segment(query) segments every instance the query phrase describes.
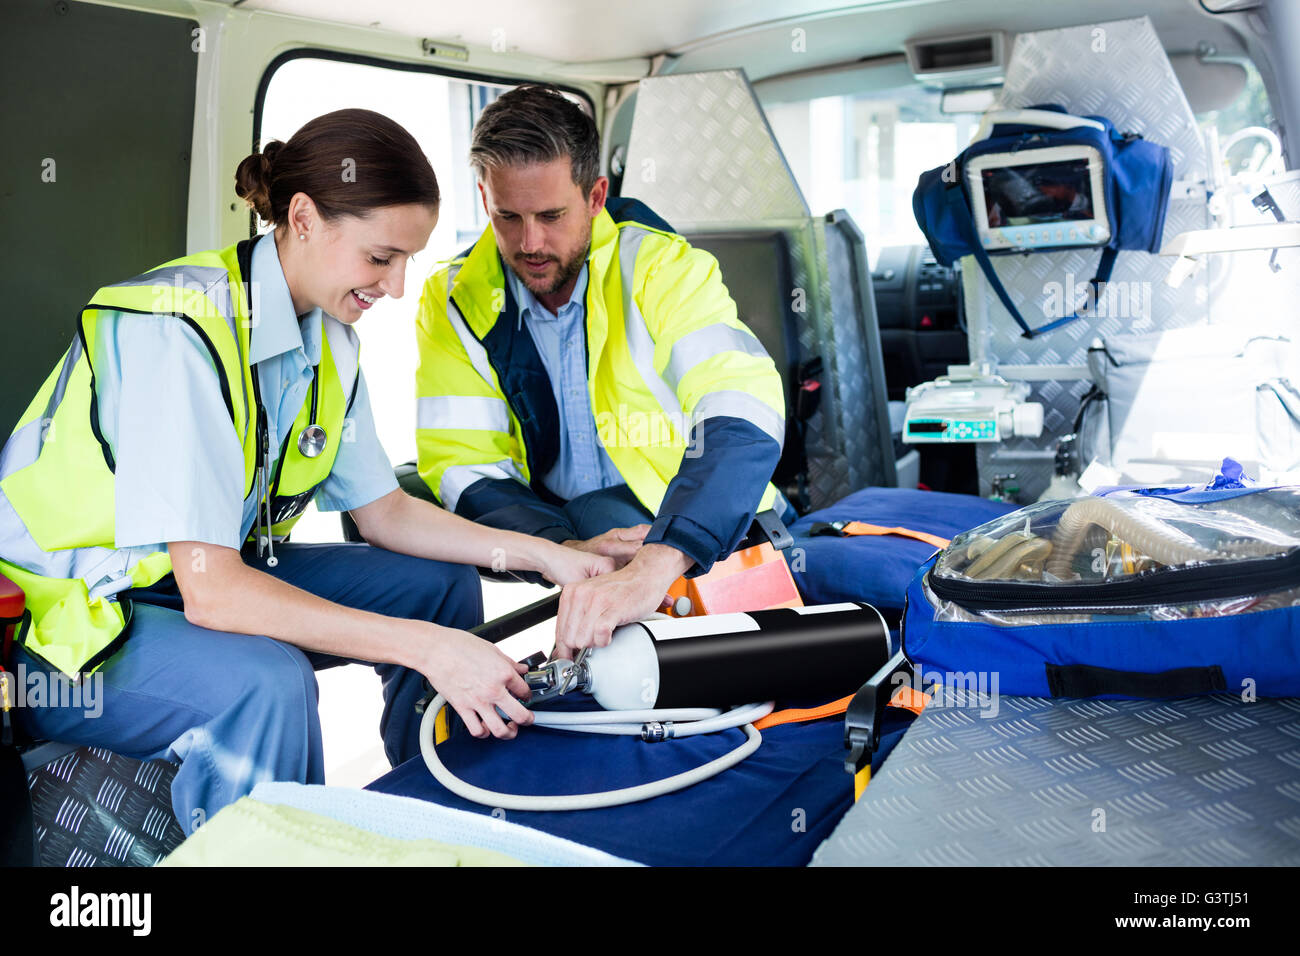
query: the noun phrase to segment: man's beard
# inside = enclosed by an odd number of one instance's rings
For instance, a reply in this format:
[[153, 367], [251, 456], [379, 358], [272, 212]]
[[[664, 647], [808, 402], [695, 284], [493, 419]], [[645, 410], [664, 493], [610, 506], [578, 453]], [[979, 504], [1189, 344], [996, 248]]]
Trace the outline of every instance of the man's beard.
[[[558, 292], [568, 283], [576, 278], [585, 263], [590, 251], [590, 234], [580, 252], [574, 255], [569, 261], [560, 263], [560, 267], [556, 279], [545, 288], [540, 290], [533, 287], [529, 278], [511, 263], [511, 267], [515, 274], [534, 295], [552, 295]], [[527, 260], [524, 256], [518, 254], [517, 258]]]

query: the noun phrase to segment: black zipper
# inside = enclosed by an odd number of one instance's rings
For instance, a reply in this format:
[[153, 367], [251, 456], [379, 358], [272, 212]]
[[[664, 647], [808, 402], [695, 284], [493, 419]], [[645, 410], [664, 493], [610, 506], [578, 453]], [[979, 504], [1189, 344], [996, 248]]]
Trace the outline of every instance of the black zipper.
[[292, 427], [280, 449], [279, 456], [273, 477], [268, 488], [267, 501], [273, 505], [278, 495], [278, 490], [285, 459], [288, 453], [290, 440], [293, 438]]
[[133, 601], [129, 598], [122, 597], [117, 601], [123, 613], [124, 621], [122, 629], [109, 643], [82, 665], [80, 669], [82, 673], [92, 672], [116, 653], [123, 645], [130, 635], [133, 618]]
[[110, 473], [115, 475], [115, 460], [111, 450], [100, 428], [97, 394], [96, 379], [92, 358], [88, 350], [83, 321], [84, 312], [92, 307], [88, 306], [79, 313], [76, 329], [90, 376], [89, 424], [93, 435], [100, 446], [105, 463]]
[[[78, 677], [90, 674], [121, 649], [128, 638], [133, 619], [133, 601], [129, 598], [119, 596], [118, 603], [123, 613], [123, 627], [107, 644], [78, 667]], [[13, 644], [22, 647], [25, 652], [35, 659], [56, 671], [61, 671], [60, 667], [50, 662], [34, 649], [27, 646], [25, 642], [30, 633], [32, 623], [30, 613], [25, 613], [23, 619], [26, 624], [26, 633], [16, 633], [13, 639]], [[20, 624], [19, 631], [24, 626]]]
[[1161, 569], [1142, 573], [1121, 581], [1081, 584], [987, 583], [938, 577], [931, 568], [925, 581], [935, 596], [972, 611], [1089, 610], [1196, 603], [1268, 593], [1300, 586], [1300, 548], [1281, 555], [1186, 568]]

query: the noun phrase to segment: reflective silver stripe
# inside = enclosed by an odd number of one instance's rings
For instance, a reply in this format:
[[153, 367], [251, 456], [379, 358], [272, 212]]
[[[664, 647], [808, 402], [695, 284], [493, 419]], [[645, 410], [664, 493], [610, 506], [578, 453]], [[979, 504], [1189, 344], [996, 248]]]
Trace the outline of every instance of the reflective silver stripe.
[[0, 481], [36, 461], [41, 451], [46, 434], [46, 430], [63, 398], [73, 369], [83, 353], [79, 335], [74, 340], [66, 354], [59, 375], [41, 417], [33, 420], [11, 435], [0, 454]]
[[238, 339], [228, 273], [224, 267], [214, 267], [183, 264], [160, 268], [106, 287], [117, 288], [147, 286], [163, 287], [170, 286], [180, 289], [200, 292], [209, 298], [227, 323], [233, 335]]
[[109, 288], [163, 285], [204, 289], [219, 281], [226, 280], [229, 275], [224, 267], [202, 266], [191, 264], [175, 264], [164, 266], [108, 286]]
[[[180, 264], [159, 268], [112, 285], [106, 288], [120, 288], [146, 286], [169, 286], [200, 291], [211, 300], [229, 328], [242, 362], [247, 362], [236, 321], [229, 275], [225, 267]], [[245, 413], [246, 430], [252, 418], [247, 384], [241, 373], [240, 382]], [[249, 294], [256, 301], [258, 294], [257, 284], [249, 281]]]
[[716, 323], [686, 334], [674, 344], [664, 377], [676, 391], [681, 380], [695, 366], [722, 353], [734, 351], [761, 358], [767, 358], [768, 354], [757, 338], [750, 333], [722, 323]]
[[82, 344], [80, 335], [75, 336], [67, 353], [58, 379], [47, 403], [42, 417], [48, 420], [52, 418], [55, 411], [60, 404], [65, 393], [68, 381], [76, 364], [82, 355]]
[[484, 347], [472, 333], [452, 298], [451, 291], [461, 266], [453, 265], [449, 270], [447, 278], [447, 290], [446, 312], [448, 320], [466, 352], [472, 365], [487, 385], [495, 391], [497, 389], [491, 365]]
[[32, 421], [11, 435], [0, 454], [0, 480], [35, 462], [43, 446], [44, 432], [49, 418], [40, 418]]
[[674, 421], [682, 421], [682, 409], [675, 392], [656, 371], [654, 365], [654, 343], [633, 295], [635, 264], [641, 242], [652, 233], [636, 227], [624, 226], [619, 229], [619, 253], [625, 334], [630, 355], [644, 382], [667, 415]]
[[417, 405], [417, 429], [470, 429], [510, 433], [509, 413], [504, 399], [488, 397], [451, 396], [419, 397]]
[[[0, 556], [10, 563], [38, 575], [55, 578], [81, 578], [91, 592], [91, 599], [116, 592], [130, 586], [128, 575], [131, 567], [144, 557], [157, 551], [156, 547], [144, 546], [122, 549], [95, 547], [71, 548], [45, 552], [36, 543], [4, 492], [0, 488], [0, 529], [4, 530], [0, 542]], [[128, 583], [121, 583], [125, 577]]]
[[693, 411], [691, 418], [692, 426], [714, 417], [732, 417], [751, 422], [783, 447], [785, 431], [784, 416], [753, 395], [737, 390], [724, 390], [709, 393], [702, 397]]
[[343, 401], [346, 403], [352, 394], [353, 387], [359, 372], [359, 339], [355, 330], [329, 315], [323, 315], [323, 328], [343, 391]]
[[519, 470], [513, 461], [507, 459], [495, 463], [454, 466], [445, 471], [439, 485], [439, 498], [446, 510], [454, 512], [461, 495], [467, 488], [483, 478], [512, 478], [522, 483], [526, 484]]

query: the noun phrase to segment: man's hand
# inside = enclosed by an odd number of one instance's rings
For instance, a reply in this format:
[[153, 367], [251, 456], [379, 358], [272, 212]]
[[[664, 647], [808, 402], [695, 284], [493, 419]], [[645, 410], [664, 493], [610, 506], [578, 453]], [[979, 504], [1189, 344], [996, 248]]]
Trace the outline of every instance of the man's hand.
[[601, 647], [609, 644], [614, 628], [623, 624], [643, 619], [660, 608], [669, 585], [692, 566], [693, 560], [673, 547], [652, 543], [641, 548], [631, 562], [618, 571], [569, 585], [563, 591], [557, 616], [556, 643], [552, 657], [570, 659], [583, 647]]
[[562, 543], [567, 547], [612, 558], [616, 568], [622, 568], [632, 560], [641, 548], [643, 539], [650, 529], [650, 524], [640, 524], [626, 528], [615, 528], [595, 537], [585, 540], [569, 540]]

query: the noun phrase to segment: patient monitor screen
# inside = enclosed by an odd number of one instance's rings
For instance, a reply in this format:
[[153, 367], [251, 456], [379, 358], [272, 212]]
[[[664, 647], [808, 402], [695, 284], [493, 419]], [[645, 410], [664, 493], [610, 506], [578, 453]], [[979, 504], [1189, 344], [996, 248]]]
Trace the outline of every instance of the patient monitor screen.
[[1003, 166], [981, 170], [988, 228], [1095, 219], [1090, 162], [1082, 158], [1027, 165]]

